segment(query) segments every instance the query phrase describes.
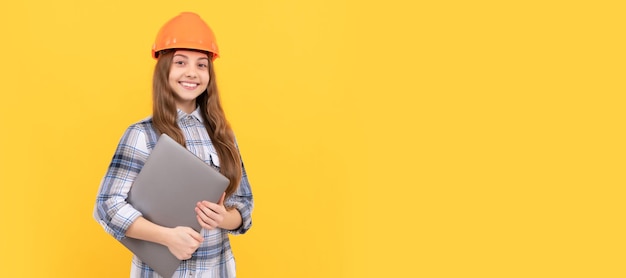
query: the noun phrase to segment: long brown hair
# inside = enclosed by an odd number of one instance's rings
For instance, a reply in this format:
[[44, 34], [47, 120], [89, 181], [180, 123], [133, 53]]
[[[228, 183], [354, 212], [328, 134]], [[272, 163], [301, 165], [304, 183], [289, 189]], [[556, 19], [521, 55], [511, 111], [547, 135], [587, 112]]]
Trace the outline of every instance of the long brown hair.
[[[208, 52], [203, 52], [208, 54], [209, 66], [209, 76], [210, 78], [207, 90], [196, 98], [196, 103], [200, 108], [201, 114], [203, 118], [205, 127], [216, 150], [220, 161], [220, 172], [231, 181], [226, 191], [226, 198], [234, 193], [238, 186], [242, 175], [242, 163], [235, 142], [234, 134], [225, 116], [220, 100], [212, 60], [212, 54]], [[185, 147], [185, 139], [181, 130], [177, 123], [177, 109], [174, 98], [174, 92], [169, 84], [168, 79], [174, 53], [174, 50], [166, 50], [161, 52], [155, 67], [153, 78], [153, 123], [158, 133], [165, 133]]]

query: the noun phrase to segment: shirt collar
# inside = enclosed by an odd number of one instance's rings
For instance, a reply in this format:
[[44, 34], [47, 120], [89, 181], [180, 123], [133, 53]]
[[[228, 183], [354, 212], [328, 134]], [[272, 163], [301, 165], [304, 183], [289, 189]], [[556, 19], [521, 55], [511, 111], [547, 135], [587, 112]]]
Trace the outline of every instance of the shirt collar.
[[180, 109], [177, 109], [177, 121], [178, 121], [189, 115], [194, 117], [195, 118], [200, 122], [203, 123], [203, 118], [201, 115], [199, 106], [197, 106], [197, 108], [190, 114], [185, 113], [185, 112]]

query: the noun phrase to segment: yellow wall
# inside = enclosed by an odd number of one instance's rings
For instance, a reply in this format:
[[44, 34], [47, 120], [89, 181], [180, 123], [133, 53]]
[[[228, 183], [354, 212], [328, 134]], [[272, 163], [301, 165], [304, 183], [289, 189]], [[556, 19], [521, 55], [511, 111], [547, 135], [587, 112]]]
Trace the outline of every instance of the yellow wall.
[[150, 114], [151, 43], [158, 29], [166, 20], [184, 10], [199, 12], [215, 30], [223, 55], [216, 63], [224, 104], [237, 134], [256, 199], [253, 230], [244, 236], [232, 238], [240, 277], [624, 277], [624, 238], [625, 78], [624, 7], [615, 1], [388, 1], [329, 0], [303, 1], [271, 0], [230, 1], [45, 1], [25, 0], [0, 3], [0, 94], [0, 236], [2, 277], [127, 277], [131, 256], [90, 218], [97, 188], [124, 128]]

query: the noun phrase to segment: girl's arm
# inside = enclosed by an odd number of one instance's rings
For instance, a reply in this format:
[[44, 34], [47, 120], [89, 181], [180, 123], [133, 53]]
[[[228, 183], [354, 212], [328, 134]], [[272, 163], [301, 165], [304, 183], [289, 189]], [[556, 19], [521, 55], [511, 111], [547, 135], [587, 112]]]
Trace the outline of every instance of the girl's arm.
[[238, 228], [242, 225], [243, 221], [240, 212], [235, 208], [229, 208], [231, 209], [227, 209], [227, 215], [223, 223], [218, 227], [228, 230], [234, 230]]
[[232, 234], [243, 234], [249, 230], [252, 224], [251, 215], [254, 206], [252, 193], [245, 168], [242, 163], [242, 178], [239, 186], [235, 192], [224, 202], [224, 196], [217, 204], [206, 201], [198, 203], [196, 209], [198, 221], [204, 229], [214, 229], [217, 227], [227, 230]]
[[126, 232], [126, 236], [138, 239], [158, 243], [167, 246], [169, 250], [174, 256], [180, 260], [189, 259], [199, 246], [203, 239], [203, 238], [199, 233], [188, 227], [183, 227], [169, 228], [158, 225], [151, 222], [142, 217], [139, 217], [130, 225]]
[[129, 192], [133, 182], [143, 166], [150, 152], [147, 146], [146, 139], [146, 133], [140, 125], [136, 124], [129, 127], [121, 138], [105, 175], [100, 185], [96, 200], [94, 211], [94, 218], [102, 225], [106, 232], [112, 235], [115, 239], [120, 240], [124, 238], [127, 230], [142, 214], [126, 201]]
[[224, 200], [225, 194], [223, 194], [218, 203], [213, 203], [206, 201], [198, 202], [196, 207], [197, 219], [201, 226], [205, 229], [212, 230], [218, 227], [227, 230], [234, 230], [241, 226], [242, 222], [242, 217], [238, 210], [234, 208], [226, 209], [224, 205]]
[[166, 228], [155, 224], [143, 218], [141, 213], [126, 201], [133, 182], [143, 166], [150, 152], [147, 146], [146, 133], [142, 124], [136, 124], [127, 129], [120, 141], [104, 178], [101, 183], [94, 208], [94, 217], [104, 228], [110, 234], [118, 240], [128, 237], [151, 241], [167, 246], [172, 253], [179, 259], [188, 258], [189, 253], [194, 253], [202, 239], [198, 233], [187, 227]]
[[254, 206], [253, 196], [250, 184], [247, 177], [247, 173], [244, 165], [242, 162], [242, 178], [239, 186], [235, 192], [230, 197], [225, 200], [225, 206], [234, 214], [240, 216], [242, 223], [238, 226], [227, 231], [232, 234], [237, 235], [246, 233], [251, 227], [252, 223], [252, 213]]

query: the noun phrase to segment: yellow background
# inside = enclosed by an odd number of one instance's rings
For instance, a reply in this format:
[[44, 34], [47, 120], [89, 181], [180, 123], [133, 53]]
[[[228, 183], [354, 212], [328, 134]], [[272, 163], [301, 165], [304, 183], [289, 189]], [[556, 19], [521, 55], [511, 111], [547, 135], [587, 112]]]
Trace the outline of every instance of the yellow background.
[[149, 115], [152, 68], [150, 48], [159, 26], [174, 15], [187, 10], [200, 13], [215, 30], [222, 54], [215, 64], [226, 113], [235, 129], [255, 196], [254, 226], [247, 235], [232, 238], [240, 277], [625, 277], [624, 205], [625, 133], [625, 8], [621, 1], [373, 1], [339, 0], [294, 1], [280, 0], [228, 1], [4, 1], [0, 6], [1, 93], [0, 100], [0, 236], [2, 277], [128, 277], [131, 254], [106, 233], [91, 217], [97, 189], [118, 141], [127, 126]]

